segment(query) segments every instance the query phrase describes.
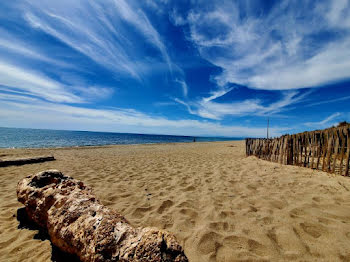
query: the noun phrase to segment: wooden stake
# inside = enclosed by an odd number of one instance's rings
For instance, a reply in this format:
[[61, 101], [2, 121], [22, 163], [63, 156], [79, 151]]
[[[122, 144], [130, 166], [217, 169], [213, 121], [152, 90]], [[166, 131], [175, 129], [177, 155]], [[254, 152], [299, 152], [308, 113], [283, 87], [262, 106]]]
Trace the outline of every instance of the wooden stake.
[[350, 153], [350, 129], [348, 126], [347, 131], [347, 149], [345, 161], [345, 176], [349, 176], [349, 169]]
[[334, 155], [333, 166], [331, 172], [334, 173], [335, 173], [337, 162], [338, 155], [339, 141], [339, 134], [338, 130], [335, 130], [333, 134], [334, 136], [335, 144], [334, 151]]
[[343, 175], [342, 170], [343, 172], [343, 163], [345, 147], [345, 143], [344, 128], [342, 128], [342, 130], [341, 128], [339, 132], [340, 134], [341, 143], [340, 158], [340, 166], [339, 171], [340, 175]]

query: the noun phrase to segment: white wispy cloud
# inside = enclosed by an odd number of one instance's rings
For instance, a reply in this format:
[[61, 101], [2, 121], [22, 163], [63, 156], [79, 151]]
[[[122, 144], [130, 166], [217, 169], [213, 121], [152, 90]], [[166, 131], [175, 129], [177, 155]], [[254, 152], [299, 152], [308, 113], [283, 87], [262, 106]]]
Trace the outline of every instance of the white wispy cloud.
[[[5, 126], [11, 126], [12, 123], [20, 123], [24, 127], [32, 127], [41, 128], [49, 126], [52, 128], [68, 128], [78, 130], [127, 132], [131, 132], [154, 133], [163, 133], [163, 134], [203, 136], [208, 135], [215, 136], [215, 135], [236, 137], [249, 136], [254, 136], [259, 137], [265, 135], [265, 127], [261, 128], [236, 125], [223, 125], [219, 123], [213, 122], [183, 119], [181, 120], [171, 120], [166, 118], [151, 116], [134, 110], [113, 108], [114, 109], [95, 109], [83, 107], [79, 107], [39, 101], [29, 101], [21, 96], [16, 99], [0, 93], [0, 125]], [[271, 127], [271, 133], [275, 136], [279, 135], [287, 129]]]
[[[117, 73], [128, 73], [132, 76], [139, 79], [139, 75], [135, 69], [136, 65], [132, 64], [125, 53], [122, 47], [117, 48], [118, 44], [116, 43], [112, 45], [106, 38], [100, 38], [87, 30], [89, 30], [88, 25], [82, 26], [73, 23], [57, 15], [45, 14], [44, 18], [41, 18], [31, 13], [27, 13], [26, 18], [33, 27], [40, 29], [46, 33], [51, 35], [68, 45], [72, 48], [82, 53], [97, 63], [105, 67], [113, 70]], [[57, 25], [61, 25], [62, 29], [56, 27]], [[87, 14], [86, 17], [90, 17]]]
[[114, 91], [114, 89], [110, 87], [96, 86], [74, 86], [70, 88], [77, 92], [78, 92], [80, 97], [84, 97], [87, 100], [98, 100], [107, 98], [113, 95]]
[[[152, 62], [157, 61], [148, 61], [144, 57], [144, 53], [140, 53], [136, 45], [141, 44], [136, 39], [141, 37], [160, 52], [161, 56], [171, 72], [172, 63], [165, 47], [158, 32], [152, 25], [144, 12], [140, 9], [123, 0], [89, 1], [72, 1], [64, 0], [59, 2], [49, 1], [28, 1], [29, 5], [23, 5], [23, 10], [25, 18], [32, 27], [42, 31], [52, 36], [101, 65], [117, 74], [124, 74], [140, 80], [147, 66], [150, 67]], [[135, 35], [134, 31], [129, 29], [131, 25], [138, 33]]]
[[[25, 43], [20, 43], [19, 45], [19, 40], [15, 38], [6, 39], [1, 39], [0, 37], [0, 49], [5, 49], [9, 52], [14, 52], [12, 53], [23, 55], [31, 59], [43, 61], [48, 63], [48, 64], [61, 66], [64, 67], [68, 67], [72, 66], [68, 64], [61, 61], [56, 60], [49, 57], [40, 53], [41, 52], [34, 51], [34, 48], [28, 48]], [[0, 34], [2, 38], [3, 38], [3, 35], [1, 35], [1, 31], [0, 29]]]
[[324, 7], [328, 9], [326, 10], [322, 10], [326, 12], [325, 13], [328, 20], [331, 25], [337, 28], [340, 27], [349, 28], [350, 26], [350, 14], [349, 1], [347, 0], [338, 0], [336, 1], [330, 1], [329, 5], [328, 5]]
[[188, 88], [187, 83], [183, 80], [179, 79], [175, 79], [175, 82], [179, 84], [181, 87], [183, 94], [184, 97], [187, 97], [188, 93]]
[[158, 48], [161, 52], [163, 56], [169, 67], [170, 71], [172, 71], [172, 63], [168, 54], [165, 46], [158, 32], [152, 25], [148, 19], [145, 13], [139, 8], [136, 13], [131, 6], [127, 4], [127, 2], [123, 0], [113, 1], [117, 5], [117, 9], [123, 18], [130, 23], [136, 26], [141, 33], [145, 36], [147, 40]]
[[0, 93], [0, 100], [7, 101], [25, 102], [29, 103], [32, 102], [37, 102], [40, 101], [36, 98], [31, 97], [29, 96], [16, 94], [6, 93]]
[[350, 96], [345, 96], [341, 97], [327, 100], [321, 100], [323, 101], [314, 102], [303, 106], [309, 107], [314, 106], [331, 103], [338, 102], [346, 100], [350, 100]]
[[335, 122], [334, 120], [338, 118], [339, 120], [339, 118], [342, 114], [338, 112], [334, 113], [322, 120], [317, 122], [310, 122], [304, 123], [304, 125], [309, 126], [315, 128], [323, 128], [332, 126], [337, 124], [336, 120]]
[[220, 120], [227, 116], [245, 116], [250, 115], [259, 116], [272, 115], [283, 111], [292, 105], [301, 102], [309, 93], [300, 94], [296, 91], [282, 92], [282, 98], [274, 102], [264, 106], [264, 101], [259, 99], [250, 99], [234, 102], [215, 102], [214, 100], [225, 95], [233, 89], [229, 88], [227, 89], [223, 89], [212, 92], [210, 96], [202, 98], [199, 100], [186, 102], [179, 99], [175, 99], [176, 102], [185, 106], [190, 114], [197, 115], [209, 119]]
[[[188, 26], [188, 37], [197, 47], [202, 57], [222, 68], [223, 72], [216, 77], [217, 83], [223, 87], [228, 83], [236, 83], [259, 89], [274, 90], [284, 90], [318, 86], [339, 81], [350, 78], [350, 8], [350, 2], [346, 0], [336, 1], [304, 1], [300, 4], [292, 1], [285, 0], [277, 3], [267, 14], [257, 15], [251, 11], [259, 9], [259, 2], [242, 4], [237, 2], [212, 2], [201, 5], [194, 5], [186, 16], [181, 16], [173, 11], [171, 15], [174, 25]], [[331, 41], [324, 41], [314, 36], [318, 34], [331, 32], [339, 35], [332, 36]]]
[[0, 85], [6, 86], [8, 90], [19, 91], [23, 91], [28, 94], [46, 99], [47, 100], [56, 102], [77, 103], [85, 102], [84, 100], [66, 89], [68, 88], [58, 82], [47, 77], [37, 72], [16, 66], [8, 63], [0, 62]]

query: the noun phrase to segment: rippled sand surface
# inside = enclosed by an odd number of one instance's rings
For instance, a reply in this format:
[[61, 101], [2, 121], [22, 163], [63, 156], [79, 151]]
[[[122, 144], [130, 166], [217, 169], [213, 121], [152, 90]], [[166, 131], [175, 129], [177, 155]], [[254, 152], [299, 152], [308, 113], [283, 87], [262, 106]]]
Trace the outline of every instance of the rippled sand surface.
[[244, 141], [224, 142], [94, 147], [59, 149], [18, 149], [0, 150], [0, 158], [54, 154], [56, 161], [15, 167], [0, 168], [0, 261], [48, 261], [55, 260], [50, 242], [39, 235], [38, 231], [19, 227], [19, 216], [17, 212], [22, 206], [17, 202], [15, 189], [18, 181], [29, 174], [48, 169], [58, 169], [66, 174], [83, 181], [92, 188], [97, 196], [106, 205], [120, 212], [135, 226], [153, 226], [173, 232], [184, 247], [186, 254], [191, 262], [220, 261], [350, 261], [350, 178], [335, 176], [305, 168], [281, 165], [260, 160], [254, 157], [245, 157]]

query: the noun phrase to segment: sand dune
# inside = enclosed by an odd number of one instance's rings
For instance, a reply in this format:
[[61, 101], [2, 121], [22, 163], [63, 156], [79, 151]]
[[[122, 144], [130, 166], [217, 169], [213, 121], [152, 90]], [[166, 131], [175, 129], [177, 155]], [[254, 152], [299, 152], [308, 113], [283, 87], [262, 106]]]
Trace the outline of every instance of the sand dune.
[[57, 160], [52, 162], [13, 167], [0, 168], [0, 261], [52, 261], [52, 247], [48, 240], [41, 240], [36, 230], [18, 229], [17, 210], [23, 206], [17, 202], [15, 189], [18, 181], [26, 175], [47, 169], [58, 169], [68, 175], [83, 181], [94, 189], [95, 193], [104, 204], [119, 211], [135, 226], [153, 226], [165, 229], [175, 234], [185, 250], [186, 254], [191, 262], [213, 261], [350, 261], [350, 179], [294, 166], [284, 166], [244, 155], [244, 142], [229, 142], [119, 146], [55, 149], [0, 150], [0, 155], [8, 157], [43, 155], [53, 154]]

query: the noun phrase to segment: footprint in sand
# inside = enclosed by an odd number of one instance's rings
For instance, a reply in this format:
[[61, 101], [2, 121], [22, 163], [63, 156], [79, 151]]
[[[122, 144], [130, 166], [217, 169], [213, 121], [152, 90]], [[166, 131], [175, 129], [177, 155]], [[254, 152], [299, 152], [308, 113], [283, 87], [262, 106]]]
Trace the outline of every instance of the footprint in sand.
[[321, 198], [319, 197], [313, 197], [312, 200], [314, 200], [316, 202], [320, 202], [321, 200]]
[[219, 218], [224, 219], [228, 217], [232, 217], [236, 214], [232, 211], [221, 211], [219, 214]]
[[267, 250], [265, 246], [257, 241], [249, 238], [236, 236], [232, 235], [232, 236], [225, 237], [223, 241], [223, 245], [232, 249], [236, 251], [236, 252], [250, 250], [248, 251], [252, 253], [261, 256], [265, 255]]
[[257, 189], [257, 186], [249, 184], [250, 185], [245, 186], [247, 187], [247, 189], [254, 191], [258, 190]]
[[185, 188], [184, 191], [189, 192], [190, 191], [194, 191], [196, 188], [193, 186], [189, 186]]
[[350, 253], [346, 253], [348, 254], [339, 254], [339, 259], [340, 257], [341, 261], [350, 261]]
[[265, 248], [266, 250], [265, 246], [260, 243], [259, 242], [252, 239], [248, 239], [247, 245], [248, 244], [249, 251], [258, 255], [264, 255], [265, 253]]
[[321, 225], [312, 224], [308, 222], [304, 222], [306, 223], [300, 223], [300, 225], [304, 232], [311, 236], [315, 238], [319, 238], [322, 234], [326, 233], [326, 229]]
[[327, 225], [331, 224], [333, 221], [329, 219], [321, 217], [319, 217], [318, 220], [319, 222], [324, 224]]
[[221, 235], [214, 232], [206, 232], [200, 239], [198, 245], [198, 250], [203, 254], [208, 254], [212, 252], [216, 252], [221, 245], [220, 243], [221, 241]]
[[307, 214], [303, 209], [299, 208], [296, 208], [292, 209], [289, 213], [289, 214], [291, 218], [296, 218], [306, 216]]
[[134, 216], [136, 218], [143, 218], [146, 213], [150, 213], [148, 212], [153, 208], [151, 207], [141, 207], [137, 208], [133, 211], [132, 216]]
[[267, 217], [264, 217], [258, 220], [261, 221], [263, 221], [261, 222], [265, 225], [269, 225], [272, 224], [273, 220], [273, 217], [269, 216], [265, 216]]
[[258, 210], [256, 207], [252, 206], [250, 206], [249, 209], [248, 213], [249, 212], [257, 212]]
[[229, 224], [226, 222], [212, 222], [209, 224], [209, 228], [216, 231], [227, 231], [229, 228]]
[[282, 209], [287, 206], [289, 205], [287, 204], [289, 203], [278, 200], [272, 200], [274, 201], [270, 201], [271, 206], [273, 206], [273, 207], [278, 209]]
[[170, 200], [165, 200], [158, 209], [157, 211], [160, 215], [161, 214], [172, 206], [173, 206], [174, 202]]
[[108, 196], [107, 199], [108, 202], [115, 203], [119, 197], [117, 196], [119, 195], [110, 195], [112, 196]]
[[198, 215], [199, 214], [195, 211], [191, 209], [187, 209], [184, 208], [180, 209], [179, 213], [192, 218], [196, 218]]

